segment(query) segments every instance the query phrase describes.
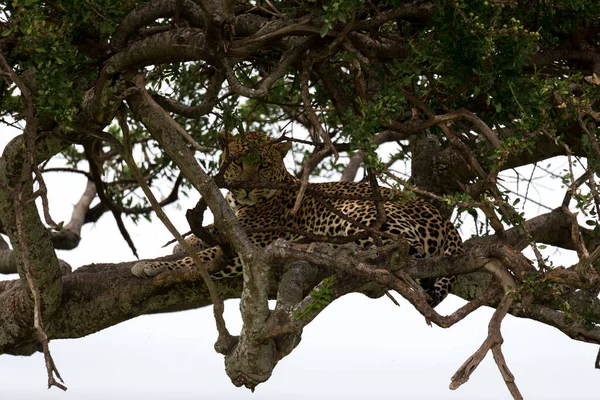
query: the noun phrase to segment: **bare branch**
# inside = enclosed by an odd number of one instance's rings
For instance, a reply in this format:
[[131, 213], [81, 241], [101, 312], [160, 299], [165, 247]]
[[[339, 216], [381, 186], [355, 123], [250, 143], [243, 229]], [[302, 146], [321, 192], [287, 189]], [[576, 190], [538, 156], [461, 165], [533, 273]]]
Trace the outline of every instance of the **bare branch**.
[[105, 189], [105, 185], [102, 178], [101, 166], [97, 164], [99, 162], [97, 157], [98, 143], [94, 139], [85, 143], [84, 144], [85, 155], [88, 160], [90, 171], [93, 177], [97, 193], [101, 201], [111, 212], [117, 224], [119, 231], [136, 257], [138, 257], [136, 248], [125, 226], [121, 217], [122, 212], [119, 208], [108, 196]]
[[503, 342], [503, 339], [500, 330], [501, 321], [506, 315], [513, 301], [513, 296], [510, 294], [504, 297], [491, 319], [488, 328], [488, 336], [478, 350], [470, 357], [465, 362], [453, 376], [450, 386], [451, 391], [456, 389], [466, 382], [490, 349], [495, 349], [494, 357], [499, 368], [511, 393], [515, 399], [523, 399], [514, 383], [514, 378], [508, 369], [504, 360], [500, 347]]
[[72, 215], [70, 220], [65, 227], [65, 229], [80, 237], [81, 229], [85, 220], [85, 216], [88, 211], [91, 204], [97, 193], [96, 186], [92, 180], [88, 180], [86, 184], [86, 188], [80, 199], [74, 207]]

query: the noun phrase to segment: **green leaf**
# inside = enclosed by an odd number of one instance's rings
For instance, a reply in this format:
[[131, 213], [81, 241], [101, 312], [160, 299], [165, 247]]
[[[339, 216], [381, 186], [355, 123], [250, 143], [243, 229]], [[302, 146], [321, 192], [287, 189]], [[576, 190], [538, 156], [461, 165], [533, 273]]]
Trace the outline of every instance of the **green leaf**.
[[328, 32], [330, 28], [329, 24], [324, 24], [320, 31], [320, 35], [322, 38], [327, 35]]

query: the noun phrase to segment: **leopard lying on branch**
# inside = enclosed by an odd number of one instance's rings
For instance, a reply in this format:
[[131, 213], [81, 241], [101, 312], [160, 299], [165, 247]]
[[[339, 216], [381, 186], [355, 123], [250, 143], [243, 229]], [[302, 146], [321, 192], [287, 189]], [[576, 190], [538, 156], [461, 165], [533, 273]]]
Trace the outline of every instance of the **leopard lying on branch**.
[[[298, 195], [299, 182], [285, 167], [283, 159], [291, 147], [291, 142], [276, 142], [259, 132], [247, 132], [236, 136], [227, 133], [219, 135], [219, 143], [224, 148], [222, 162], [228, 162], [224, 175], [227, 180], [243, 182], [262, 182], [287, 183], [294, 189], [285, 189], [285, 185], [231, 190], [229, 200], [241, 225], [249, 232], [249, 238], [255, 246], [264, 247], [280, 239], [291, 241], [320, 237], [358, 237], [354, 242], [362, 247], [391, 244], [398, 240], [406, 240], [410, 246], [409, 255], [416, 257], [426, 257], [462, 254], [462, 240], [451, 222], [443, 218], [431, 204], [421, 200], [403, 200], [400, 192], [387, 188], [379, 189], [385, 216], [383, 223], [377, 230], [377, 207], [368, 184], [349, 182], [310, 183], [297, 213], [291, 213]], [[218, 245], [197, 252], [200, 260], [208, 264], [208, 270], [214, 279], [233, 277], [242, 274], [242, 266], [238, 256], [227, 262], [223, 262], [224, 255]], [[152, 277], [164, 271], [183, 269], [194, 265], [191, 256], [175, 261], [146, 261], [135, 264], [131, 272], [138, 277]], [[420, 280], [421, 284], [431, 298], [433, 307], [443, 300], [451, 290], [455, 277]], [[380, 235], [374, 239], [373, 234], [366, 234], [369, 229]], [[199, 240], [192, 236], [191, 242]], [[279, 229], [264, 229], [268, 227]]]

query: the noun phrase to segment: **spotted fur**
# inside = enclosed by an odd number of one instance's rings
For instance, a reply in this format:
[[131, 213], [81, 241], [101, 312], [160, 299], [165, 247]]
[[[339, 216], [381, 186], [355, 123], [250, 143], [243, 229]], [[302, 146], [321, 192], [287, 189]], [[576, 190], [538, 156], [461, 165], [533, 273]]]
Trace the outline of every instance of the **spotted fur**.
[[[248, 230], [270, 227], [287, 227], [296, 232], [266, 231], [249, 233], [249, 238], [255, 245], [263, 247], [280, 238], [291, 241], [304, 239], [300, 231], [316, 235], [347, 236], [360, 232], [361, 228], [330, 211], [322, 204], [323, 200], [349, 217], [367, 226], [375, 226], [377, 214], [374, 202], [370, 200], [371, 190], [367, 184], [349, 182], [311, 183], [298, 212], [294, 216], [291, 212], [297, 196], [297, 190], [282, 190], [270, 188], [236, 189], [230, 193], [229, 203], [243, 227]], [[400, 200], [399, 192], [386, 188], [380, 188], [387, 220], [379, 230], [385, 233], [381, 238], [381, 245], [389, 244], [402, 236], [410, 245], [409, 254], [415, 257], [426, 257], [462, 254], [462, 241], [454, 226], [447, 220], [430, 204], [421, 200]], [[231, 160], [225, 172], [225, 179], [243, 181], [299, 182], [286, 170], [283, 159], [292, 144], [285, 142], [273, 142], [263, 134], [256, 132], [248, 132], [234, 137], [229, 134], [222, 136], [220, 140], [225, 149], [223, 159]], [[223, 255], [219, 247], [212, 247], [198, 252], [200, 259], [207, 264], [213, 278], [218, 279], [236, 276], [242, 273], [242, 266], [237, 256], [229, 263], [223, 263]], [[132, 269], [133, 274], [139, 277], [152, 277], [164, 271], [185, 268], [194, 264], [190, 256], [176, 261], [157, 261], [137, 263]], [[422, 280], [421, 284], [432, 299], [432, 305], [437, 305], [450, 291], [455, 281], [454, 276], [435, 279]], [[374, 245], [372, 237], [356, 240], [361, 247], [368, 247]], [[310, 195], [310, 189], [320, 193], [321, 202], [315, 197]], [[192, 236], [190, 244], [197, 244], [198, 239]], [[359, 201], [356, 197], [364, 197]]]

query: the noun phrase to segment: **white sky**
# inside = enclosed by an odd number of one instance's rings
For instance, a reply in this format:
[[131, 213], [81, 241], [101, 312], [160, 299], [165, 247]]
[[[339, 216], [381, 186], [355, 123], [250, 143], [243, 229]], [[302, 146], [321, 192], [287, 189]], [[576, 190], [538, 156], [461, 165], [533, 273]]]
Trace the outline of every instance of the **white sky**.
[[[29, 357], [0, 356], [0, 400], [61, 399], [85, 400], [118, 399], [134, 400], [219, 398], [224, 399], [398, 399], [510, 399], [509, 395], [491, 355], [487, 356], [468, 382], [455, 392], [448, 389], [450, 378], [462, 363], [478, 348], [485, 337], [492, 310], [484, 307], [448, 330], [426, 326], [424, 319], [403, 299], [399, 309], [387, 298], [372, 300], [360, 295], [350, 295], [335, 302], [305, 329], [302, 341], [293, 353], [280, 362], [269, 381], [257, 387], [255, 393], [233, 386], [224, 372], [223, 357], [212, 350], [217, 335], [211, 308], [169, 314], [140, 317], [81, 339], [52, 341], [50, 345], [56, 363], [69, 389], [66, 393], [56, 389], [46, 390], [46, 373], [42, 354]], [[600, 372], [593, 368], [597, 346], [574, 341], [555, 329], [535, 322], [509, 316], [503, 321], [504, 353], [525, 399], [597, 399]], [[84, 225], [80, 246], [72, 251], [59, 251], [59, 256], [75, 267], [94, 262], [120, 262], [133, 259], [131, 252], [120, 236], [113, 218], [107, 213], [97, 223]], [[68, 221], [74, 205], [84, 189], [85, 181], [80, 175], [46, 174], [52, 215], [55, 221]], [[142, 220], [139, 225], [127, 224], [142, 259], [168, 254], [171, 249], [160, 249], [170, 236], [159, 220], [152, 224]], [[195, 204], [196, 198], [166, 209], [181, 231], [188, 231], [184, 211]], [[240, 325], [238, 301], [226, 301], [226, 318], [231, 332], [238, 332]], [[465, 302], [451, 295], [437, 310], [448, 313]], [[544, 203], [554, 206], [561, 201], [563, 192], [540, 192]], [[4, 128], [0, 133], [0, 150], [12, 134]], [[572, 259], [556, 257], [556, 262], [570, 265]], [[462, 231], [463, 240], [471, 234]]]

